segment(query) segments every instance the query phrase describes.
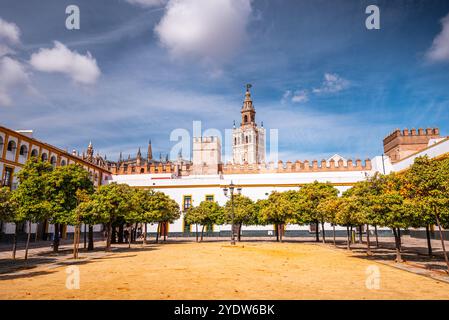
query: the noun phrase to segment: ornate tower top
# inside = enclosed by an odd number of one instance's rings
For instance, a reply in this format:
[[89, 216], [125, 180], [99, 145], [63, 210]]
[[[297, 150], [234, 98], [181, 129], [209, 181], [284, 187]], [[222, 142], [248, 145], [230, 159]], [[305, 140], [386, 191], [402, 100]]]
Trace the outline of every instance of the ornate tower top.
[[245, 125], [250, 124], [255, 125], [255, 114], [256, 112], [254, 108], [251, 96], [250, 89], [252, 87], [251, 83], [246, 85], [246, 90], [245, 97], [241, 111], [242, 117], [242, 126]]
[[92, 161], [94, 156], [94, 151], [93, 146], [91, 140], [90, 142], [87, 149], [87, 159], [88, 161]]

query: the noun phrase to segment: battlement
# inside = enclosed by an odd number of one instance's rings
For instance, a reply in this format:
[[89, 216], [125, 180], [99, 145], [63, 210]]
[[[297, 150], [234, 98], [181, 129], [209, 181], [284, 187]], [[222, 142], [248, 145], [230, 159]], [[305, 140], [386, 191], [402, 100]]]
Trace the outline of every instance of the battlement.
[[258, 164], [233, 164], [229, 163], [223, 166], [223, 174], [246, 174], [269, 173], [281, 173], [314, 172], [346, 171], [368, 171], [372, 169], [371, 160], [366, 158], [364, 165], [360, 159], [355, 160], [355, 164], [352, 160], [347, 160], [346, 163], [341, 159], [337, 162], [333, 159], [329, 161], [323, 159], [320, 162], [317, 160], [310, 161], [306, 160], [302, 162], [298, 160], [294, 162], [289, 161], [285, 162], [279, 161], [276, 168], [273, 162]]
[[427, 147], [429, 140], [437, 138], [440, 138], [440, 132], [438, 128], [425, 128], [427, 129], [420, 128], [417, 130], [414, 128], [410, 130], [406, 128], [407, 129], [401, 130], [397, 129], [388, 136], [384, 138], [383, 143], [384, 149], [384, 153], [389, 156], [392, 162], [396, 162], [406, 157]]
[[401, 131], [400, 129], [397, 129], [384, 138], [383, 142], [386, 144], [399, 137], [416, 136], [427, 136], [432, 137], [441, 135], [440, 134], [439, 128], [425, 128], [427, 129], [420, 128], [419, 127], [417, 131], [415, 128], [410, 129], [406, 128]]
[[118, 167], [115, 166], [111, 167], [111, 172], [114, 174], [139, 174], [162, 173], [173, 173], [175, 170], [175, 165], [172, 163], [160, 163], [156, 164], [154, 163], [152, 164], [144, 165], [142, 166], [122, 164]]

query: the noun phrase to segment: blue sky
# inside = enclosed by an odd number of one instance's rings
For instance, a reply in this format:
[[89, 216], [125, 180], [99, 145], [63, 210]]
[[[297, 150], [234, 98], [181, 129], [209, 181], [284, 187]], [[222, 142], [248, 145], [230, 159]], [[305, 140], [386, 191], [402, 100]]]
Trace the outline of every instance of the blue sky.
[[[138, 146], [145, 150], [148, 140], [152, 139], [154, 155], [168, 152], [175, 143], [170, 141], [170, 133], [178, 127], [192, 131], [192, 121], [201, 120], [203, 129], [214, 128], [221, 130], [232, 127], [233, 120], [239, 123], [245, 83], [251, 83], [257, 122], [264, 121], [264, 127], [279, 129], [279, 158], [285, 160], [323, 159], [337, 153], [349, 158], [368, 158], [382, 153], [382, 138], [396, 128], [439, 127], [443, 135], [449, 135], [449, 17], [449, 2], [445, 0], [388, 1], [302, 0], [161, 0], [29, 1], [1, 0], [0, 8], [0, 124], [15, 129], [33, 129], [37, 138], [63, 148], [83, 150], [91, 139], [96, 150], [114, 160], [120, 153], [135, 155]], [[374, 3], [380, 7], [381, 30], [367, 30], [365, 7]], [[65, 9], [70, 4], [78, 4], [81, 14], [80, 30], [67, 30]]]

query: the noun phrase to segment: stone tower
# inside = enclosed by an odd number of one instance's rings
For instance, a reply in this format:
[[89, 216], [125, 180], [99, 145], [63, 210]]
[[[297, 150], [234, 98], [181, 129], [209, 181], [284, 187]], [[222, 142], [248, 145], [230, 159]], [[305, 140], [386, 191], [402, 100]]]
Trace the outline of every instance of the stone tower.
[[241, 111], [242, 121], [240, 127], [233, 129], [233, 163], [238, 164], [242, 164], [246, 163], [250, 164], [265, 163], [265, 128], [257, 126], [255, 118], [256, 112], [252, 100], [250, 90], [251, 86], [249, 83], [246, 87], [245, 97]]
[[431, 139], [437, 139], [441, 138], [439, 132], [439, 128], [429, 128], [425, 129], [420, 128], [417, 132], [416, 129], [407, 130], [407, 129], [402, 130], [397, 129], [383, 140], [384, 152], [387, 156], [389, 156], [392, 162], [397, 162], [412, 154], [413, 154], [427, 147]]
[[192, 174], [198, 175], [209, 174], [218, 174], [221, 163], [221, 143], [218, 137], [211, 136], [209, 137], [193, 137], [193, 169]]

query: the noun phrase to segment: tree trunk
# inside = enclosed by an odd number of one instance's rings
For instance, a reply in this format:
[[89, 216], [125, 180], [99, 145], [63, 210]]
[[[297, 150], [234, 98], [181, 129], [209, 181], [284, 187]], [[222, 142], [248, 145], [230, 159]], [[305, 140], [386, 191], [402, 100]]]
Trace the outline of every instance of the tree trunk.
[[398, 237], [399, 245], [402, 246], [401, 232], [399, 227], [398, 229], [397, 227]]
[[111, 239], [111, 243], [117, 243], [117, 237], [116, 226], [117, 225], [113, 224], [111, 226], [111, 236], [110, 234]]
[[239, 223], [238, 232], [238, 242], [242, 241], [241, 240], [241, 233], [242, 223]]
[[53, 252], [56, 253], [58, 252], [60, 240], [60, 233], [59, 228], [60, 230], [60, 225], [59, 223], [55, 223], [54, 226], [54, 235], [53, 248]]
[[351, 249], [350, 245], [351, 241], [350, 229], [349, 226], [346, 227], [347, 231], [347, 250], [350, 250]]
[[376, 247], [380, 247], [379, 246], [378, 236], [377, 225], [374, 225], [375, 231], [376, 245]]
[[363, 234], [363, 227], [361, 224], [359, 227], [359, 243], [363, 244], [363, 236], [362, 238]]
[[440, 237], [441, 242], [443, 251], [443, 253], [447, 267], [447, 271], [445, 272], [449, 273], [449, 261], [445, 246], [443, 233], [442, 232], [441, 223], [440, 225], [439, 215], [437, 214], [435, 214], [436, 220], [438, 226]]
[[321, 221], [322, 231], [322, 241], [324, 245], [326, 243], [325, 234], [324, 221]]
[[278, 230], [280, 242], [284, 241], [283, 240], [283, 224], [278, 224], [278, 228], [279, 232]]
[[30, 240], [31, 234], [31, 219], [28, 223], [28, 228], [27, 239], [25, 251], [25, 260], [27, 260], [28, 256], [28, 252]]
[[367, 246], [367, 255], [372, 255], [370, 243], [369, 224], [366, 224], [366, 230]]
[[86, 233], [87, 229], [86, 231], [87, 227], [85, 223], [84, 224], [84, 236], [83, 234], [84, 242], [84, 249], [86, 249], [87, 241], [87, 235]]
[[[35, 244], [38, 240], [38, 236], [39, 222], [37, 222], [36, 225], [35, 237], [34, 238]], [[0, 226], [0, 234], [2, 229]]]
[[89, 225], [88, 228], [88, 246], [87, 250], [89, 251], [93, 251], [94, 250], [94, 246], [93, 231], [93, 225]]
[[158, 243], [159, 239], [160, 226], [160, 222], [158, 222], [157, 229], [156, 239], [156, 243]]
[[143, 242], [146, 246], [147, 242], [147, 224], [145, 221], [144, 228], [144, 237]]
[[133, 236], [134, 242], [137, 240], [137, 233], [138, 223], [135, 223], [135, 226], [133, 235], [134, 237]]
[[133, 231], [132, 224], [130, 224], [129, 231], [128, 244], [128, 248], [131, 248], [132, 236]]
[[335, 247], [336, 245], [336, 237], [335, 224], [333, 224], [333, 243]]
[[196, 242], [200, 241], [199, 240], [198, 231], [198, 224], [195, 224], [196, 228], [196, 233], [195, 231], [196, 235]]
[[200, 240], [202, 243], [203, 239], [204, 229], [205, 227], [206, 226], [202, 225], [201, 234], [201, 240]]
[[107, 225], [107, 232], [106, 247], [106, 251], [110, 251], [111, 247], [112, 239], [112, 233], [113, 231], [112, 224], [110, 221]]
[[18, 223], [15, 223], [15, 231], [14, 235], [13, 240], [12, 258], [14, 259], [16, 258], [17, 244], [18, 225]]
[[164, 242], [166, 241], [167, 231], [167, 227], [168, 223], [167, 222], [163, 222], [163, 228], [164, 234], [163, 232]]
[[276, 241], [279, 242], [279, 228], [277, 223], [276, 222], [275, 227]]
[[78, 231], [80, 227], [79, 225], [76, 225], [74, 230], [74, 234], [73, 251], [73, 259], [77, 259], [78, 257], [78, 244], [79, 240], [78, 238], [79, 236]]
[[426, 225], [426, 236], [427, 240], [428, 254], [430, 256], [432, 256], [432, 250], [431, 239], [430, 234], [429, 225]]
[[350, 226], [350, 234], [351, 244], [355, 242], [354, 239], [353, 232], [353, 228], [354, 227]]
[[[118, 243], [120, 244], [124, 243], [124, 226], [121, 222], [119, 225], [118, 236]], [[130, 233], [129, 236], [131, 236]]]
[[315, 232], [316, 238], [316, 242], [317, 242], [321, 241], [319, 239], [319, 225], [318, 221], [319, 220], [315, 221], [316, 228]]
[[401, 247], [400, 238], [399, 240], [400, 235], [397, 231], [396, 228], [393, 228], [394, 238], [395, 236], [396, 254], [396, 261], [397, 263], [401, 263], [403, 262], [401, 254]]

